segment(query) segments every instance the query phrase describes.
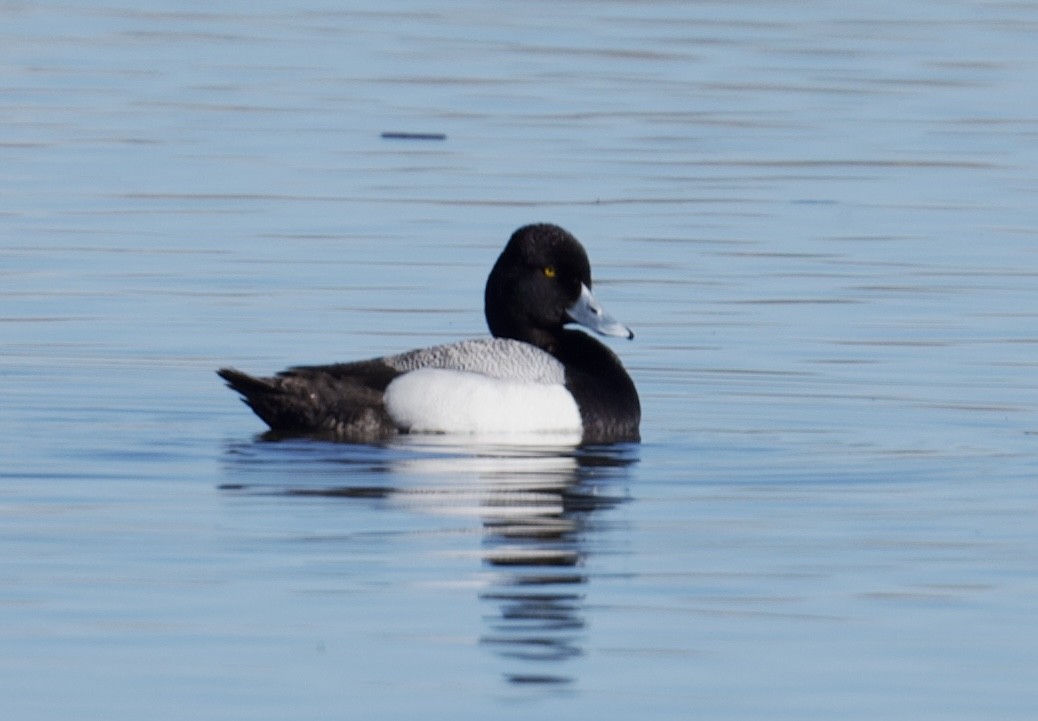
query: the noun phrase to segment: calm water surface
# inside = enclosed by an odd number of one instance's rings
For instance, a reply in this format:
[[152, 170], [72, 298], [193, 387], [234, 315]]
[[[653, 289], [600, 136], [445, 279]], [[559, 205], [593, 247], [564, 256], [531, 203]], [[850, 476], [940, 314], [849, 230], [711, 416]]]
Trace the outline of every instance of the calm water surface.
[[[536, 714], [607, 718], [1032, 719], [1038, 711], [1038, 520], [1038, 314], [1033, 297], [1038, 278], [1038, 4], [973, 2], [495, 3], [220, 3], [184, 7], [116, 1], [100, 5], [3, 2], [0, 8], [0, 680], [5, 719], [526, 718]], [[483, 334], [482, 287], [491, 263], [515, 226], [544, 219], [570, 228], [590, 249], [600, 300], [638, 334], [633, 342], [614, 342], [643, 394], [643, 444], [612, 447], [512, 446], [413, 436], [379, 447], [261, 439], [262, 426], [212, 374], [220, 364], [266, 373], [294, 363], [348, 360]], [[384, 131], [446, 134], [443, 141], [384, 140]]]

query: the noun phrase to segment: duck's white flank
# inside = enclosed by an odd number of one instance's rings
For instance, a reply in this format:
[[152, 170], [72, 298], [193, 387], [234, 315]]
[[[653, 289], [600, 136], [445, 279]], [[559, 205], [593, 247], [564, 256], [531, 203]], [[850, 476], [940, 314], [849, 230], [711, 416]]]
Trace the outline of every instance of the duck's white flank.
[[435, 368], [421, 368], [395, 378], [385, 390], [384, 402], [390, 416], [399, 427], [415, 432], [485, 434], [581, 432], [582, 424], [578, 406], [569, 391], [561, 384], [516, 381], [490, 377], [476, 372]]

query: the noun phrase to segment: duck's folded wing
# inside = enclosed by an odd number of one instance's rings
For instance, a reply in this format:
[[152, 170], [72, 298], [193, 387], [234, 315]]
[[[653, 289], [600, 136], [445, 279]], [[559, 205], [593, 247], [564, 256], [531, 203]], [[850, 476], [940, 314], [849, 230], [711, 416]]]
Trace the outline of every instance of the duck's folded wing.
[[505, 338], [484, 338], [419, 349], [380, 359], [386, 366], [400, 373], [426, 368], [463, 371], [509, 381], [555, 385], [565, 383], [565, 369], [561, 362], [548, 353], [528, 343]]
[[387, 364], [386, 359], [378, 358], [369, 360], [322, 365], [294, 366], [278, 373], [277, 378], [305, 380], [330, 383], [345, 382], [358, 385], [380, 393], [402, 371]]

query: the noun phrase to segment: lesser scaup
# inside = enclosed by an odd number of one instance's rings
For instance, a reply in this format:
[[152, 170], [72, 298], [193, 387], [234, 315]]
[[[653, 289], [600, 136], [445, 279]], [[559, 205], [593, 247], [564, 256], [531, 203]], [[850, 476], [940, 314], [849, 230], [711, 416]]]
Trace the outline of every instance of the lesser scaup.
[[485, 316], [493, 338], [470, 340], [357, 362], [289, 368], [273, 377], [257, 378], [227, 367], [217, 372], [276, 433], [315, 435], [355, 442], [377, 441], [401, 432], [492, 434], [552, 432], [576, 434], [585, 444], [639, 440], [640, 402], [633, 382], [612, 350], [585, 333], [563, 327], [573, 321], [604, 335], [633, 338], [633, 332], [604, 312], [591, 293], [590, 265], [584, 248], [570, 233], [555, 225], [537, 224], [521, 227], [512, 236], [491, 271], [485, 288]]

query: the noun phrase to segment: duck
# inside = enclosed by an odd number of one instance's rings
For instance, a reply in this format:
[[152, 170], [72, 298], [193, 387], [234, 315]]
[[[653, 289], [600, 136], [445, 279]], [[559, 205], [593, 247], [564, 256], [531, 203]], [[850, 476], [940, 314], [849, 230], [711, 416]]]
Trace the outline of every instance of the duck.
[[484, 313], [491, 337], [469, 339], [371, 359], [325, 365], [296, 365], [269, 377], [256, 377], [227, 366], [216, 372], [269, 427], [274, 437], [309, 436], [358, 443], [381, 443], [396, 435], [417, 433], [507, 436], [514, 434], [561, 434], [578, 438], [581, 444], [639, 442], [641, 410], [637, 388], [615, 352], [590, 334], [571, 325], [581, 326], [603, 336], [633, 339], [633, 332], [605, 311], [593, 294], [590, 262], [583, 246], [571, 233], [552, 223], [527, 224], [513, 233], [489, 273], [484, 292]]

